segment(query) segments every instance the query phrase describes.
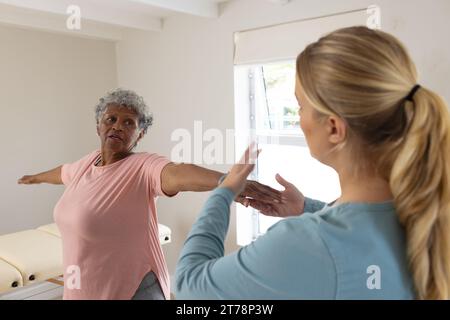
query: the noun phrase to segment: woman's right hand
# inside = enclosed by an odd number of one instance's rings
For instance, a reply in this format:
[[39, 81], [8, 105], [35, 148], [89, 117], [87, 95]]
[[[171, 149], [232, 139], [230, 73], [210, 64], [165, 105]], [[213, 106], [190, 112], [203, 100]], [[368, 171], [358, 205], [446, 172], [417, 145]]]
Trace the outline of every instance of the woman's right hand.
[[285, 190], [281, 192], [282, 200], [280, 203], [270, 203], [258, 201], [257, 199], [249, 199], [249, 205], [258, 210], [265, 215], [270, 216], [278, 217], [282, 217], [297, 216], [303, 213], [304, 209], [304, 203], [305, 199], [303, 195], [294, 185], [283, 178], [278, 173], [275, 178], [285, 189]]
[[36, 175], [26, 175], [24, 176], [18, 180], [18, 184], [35, 184], [39, 183], [36, 177]]
[[21, 178], [18, 180], [18, 184], [39, 184], [43, 183], [56, 184], [63, 184], [61, 176], [62, 165], [48, 171], [32, 175], [26, 175]]

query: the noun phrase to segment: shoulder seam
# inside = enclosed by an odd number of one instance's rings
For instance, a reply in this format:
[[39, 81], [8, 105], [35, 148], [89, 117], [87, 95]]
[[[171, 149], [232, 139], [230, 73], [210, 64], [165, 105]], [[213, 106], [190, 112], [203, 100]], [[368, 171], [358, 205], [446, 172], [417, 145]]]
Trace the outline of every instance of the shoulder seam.
[[335, 290], [334, 297], [335, 301], [337, 299], [338, 287], [338, 273], [335, 258], [331, 252], [331, 251], [327, 243], [322, 236], [320, 228], [318, 228], [318, 235], [325, 247], [333, 263], [335, 274]]

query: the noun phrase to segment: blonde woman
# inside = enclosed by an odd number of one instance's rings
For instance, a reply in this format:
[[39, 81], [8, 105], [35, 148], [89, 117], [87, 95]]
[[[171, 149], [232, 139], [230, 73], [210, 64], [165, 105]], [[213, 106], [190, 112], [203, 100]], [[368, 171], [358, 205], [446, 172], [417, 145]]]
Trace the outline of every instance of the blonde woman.
[[208, 200], [187, 239], [178, 262], [176, 282], [177, 298], [264, 299], [447, 299], [450, 294], [450, 118], [447, 106], [437, 94], [418, 84], [416, 69], [403, 45], [390, 34], [362, 27], [353, 27], [335, 31], [307, 47], [297, 58], [296, 96], [299, 103], [300, 123], [313, 157], [336, 170], [339, 175], [342, 194], [334, 203], [327, 204], [304, 197], [292, 184], [277, 175], [277, 180], [285, 187], [283, 203], [266, 205], [255, 200], [249, 204], [268, 215], [293, 216], [279, 222], [251, 244], [230, 255], [223, 256], [223, 241], [228, 227], [230, 203], [242, 189], [253, 166], [249, 164], [237, 164]]

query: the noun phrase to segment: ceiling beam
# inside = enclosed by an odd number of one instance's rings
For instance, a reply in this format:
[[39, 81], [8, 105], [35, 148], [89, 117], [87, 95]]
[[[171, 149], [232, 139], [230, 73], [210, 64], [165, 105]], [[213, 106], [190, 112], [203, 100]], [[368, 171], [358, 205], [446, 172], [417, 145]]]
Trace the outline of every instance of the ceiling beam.
[[215, 2], [208, 0], [131, 0], [131, 1], [143, 3], [152, 6], [173, 11], [183, 13], [204, 17], [211, 18], [219, 18], [219, 4]]
[[21, 8], [56, 14], [63, 16], [67, 19], [70, 16], [67, 13], [67, 8], [72, 5], [76, 5], [80, 7], [82, 22], [88, 20], [112, 25], [122, 27], [138, 29], [148, 31], [161, 31], [163, 24], [162, 19], [141, 15], [132, 14], [126, 15], [127, 14], [122, 15], [112, 8], [105, 6], [100, 6], [93, 1], [85, 0], [29, 0], [0, 0], [0, 4], [5, 4]]
[[44, 12], [7, 5], [0, 3], [0, 23], [2, 24], [15, 26], [57, 33], [61, 33], [75, 36], [114, 41], [118, 41], [124, 38], [124, 29], [122, 28], [90, 21], [82, 21], [81, 28], [80, 30], [69, 30], [66, 26], [66, 16]]

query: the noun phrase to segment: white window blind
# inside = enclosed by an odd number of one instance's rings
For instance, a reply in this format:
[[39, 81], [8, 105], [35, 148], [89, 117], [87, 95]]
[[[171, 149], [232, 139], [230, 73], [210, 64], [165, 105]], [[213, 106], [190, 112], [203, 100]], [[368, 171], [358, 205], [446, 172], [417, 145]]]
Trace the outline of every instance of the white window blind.
[[317, 40], [322, 36], [335, 30], [341, 28], [360, 25], [366, 26], [368, 17], [366, 9], [352, 11], [313, 18], [261, 28], [237, 32], [235, 34], [235, 47], [234, 64], [239, 65], [264, 63], [269, 62], [295, 59], [300, 52], [309, 44]]

